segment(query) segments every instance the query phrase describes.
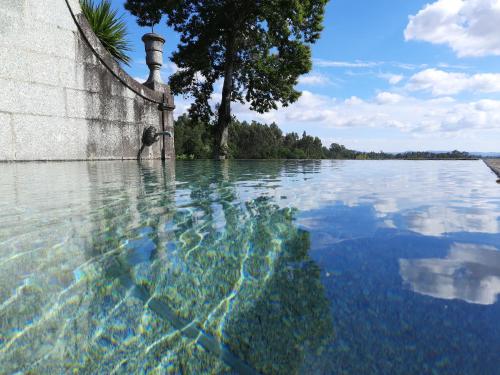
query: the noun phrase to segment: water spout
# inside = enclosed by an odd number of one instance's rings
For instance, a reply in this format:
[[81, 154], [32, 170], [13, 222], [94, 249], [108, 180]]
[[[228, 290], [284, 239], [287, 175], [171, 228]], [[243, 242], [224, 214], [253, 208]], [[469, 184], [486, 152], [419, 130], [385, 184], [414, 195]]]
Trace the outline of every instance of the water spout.
[[158, 132], [156, 128], [154, 126], [150, 126], [144, 130], [142, 137], [142, 145], [137, 156], [138, 161], [139, 160], [141, 159], [141, 155], [145, 147], [149, 147], [156, 143], [159, 140], [161, 136], [167, 136], [171, 138], [173, 137], [172, 133], [168, 131], [160, 132]]
[[158, 136], [167, 136], [171, 138], [174, 136], [170, 133], [172, 132], [166, 131], [164, 132], [159, 132], [155, 134]]

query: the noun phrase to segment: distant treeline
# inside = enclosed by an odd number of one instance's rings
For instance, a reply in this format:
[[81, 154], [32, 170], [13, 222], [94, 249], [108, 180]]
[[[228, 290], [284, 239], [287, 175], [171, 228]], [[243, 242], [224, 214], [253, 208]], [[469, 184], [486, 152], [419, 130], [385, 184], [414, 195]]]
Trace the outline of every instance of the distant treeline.
[[[456, 151], [444, 153], [418, 152], [409, 152], [396, 154], [381, 152], [361, 152], [348, 149], [342, 145], [333, 142], [329, 147], [323, 146], [320, 138], [307, 135], [305, 131], [300, 137], [296, 132], [284, 134], [275, 123], [268, 125], [255, 122], [243, 122], [233, 119], [229, 129], [229, 157], [235, 159], [357, 159], [361, 160], [406, 159], [416, 160], [427, 159], [473, 159], [474, 157], [465, 152]], [[208, 159], [213, 157], [213, 146], [214, 142], [213, 125], [191, 119], [186, 115], [182, 115], [175, 121], [175, 139], [176, 155], [178, 159]]]

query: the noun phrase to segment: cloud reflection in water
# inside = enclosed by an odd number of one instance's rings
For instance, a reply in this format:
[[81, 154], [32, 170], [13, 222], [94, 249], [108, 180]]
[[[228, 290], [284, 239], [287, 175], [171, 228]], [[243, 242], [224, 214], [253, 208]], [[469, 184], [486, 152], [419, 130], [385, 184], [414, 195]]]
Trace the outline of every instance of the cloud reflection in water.
[[418, 259], [399, 259], [400, 274], [404, 281], [414, 292], [442, 299], [460, 299], [470, 303], [485, 305], [490, 305], [495, 303], [500, 292], [500, 251], [493, 247], [470, 244], [453, 243], [447, 257], [443, 259], [438, 258]]

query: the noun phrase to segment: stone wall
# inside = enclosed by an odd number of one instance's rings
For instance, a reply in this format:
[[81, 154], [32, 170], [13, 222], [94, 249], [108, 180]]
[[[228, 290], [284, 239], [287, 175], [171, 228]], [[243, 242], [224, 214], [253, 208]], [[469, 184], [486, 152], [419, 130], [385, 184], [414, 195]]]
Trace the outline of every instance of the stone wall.
[[[490, 167], [495, 174], [500, 178], [500, 159], [484, 159], [484, 161], [488, 167]], [[500, 182], [500, 179], [497, 181]]]
[[[173, 99], [168, 86], [164, 86], [162, 91], [153, 91], [132, 79], [111, 57], [104, 49], [91, 30], [81, 12], [78, 0], [0, 0], [0, 160], [88, 160], [135, 159], [140, 148], [143, 128], [153, 125], [159, 130], [167, 130], [173, 133]], [[162, 140], [144, 151], [143, 157], [152, 159], [161, 158]], [[173, 139], [165, 138], [165, 155], [167, 159], [175, 157]]]

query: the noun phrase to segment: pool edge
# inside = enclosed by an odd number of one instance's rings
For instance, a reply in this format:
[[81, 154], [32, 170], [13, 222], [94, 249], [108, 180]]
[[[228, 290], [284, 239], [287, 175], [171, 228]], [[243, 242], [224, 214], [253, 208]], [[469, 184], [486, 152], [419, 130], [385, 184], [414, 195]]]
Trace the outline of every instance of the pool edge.
[[496, 174], [499, 178], [498, 182], [500, 183], [500, 159], [482, 159], [485, 164]]

